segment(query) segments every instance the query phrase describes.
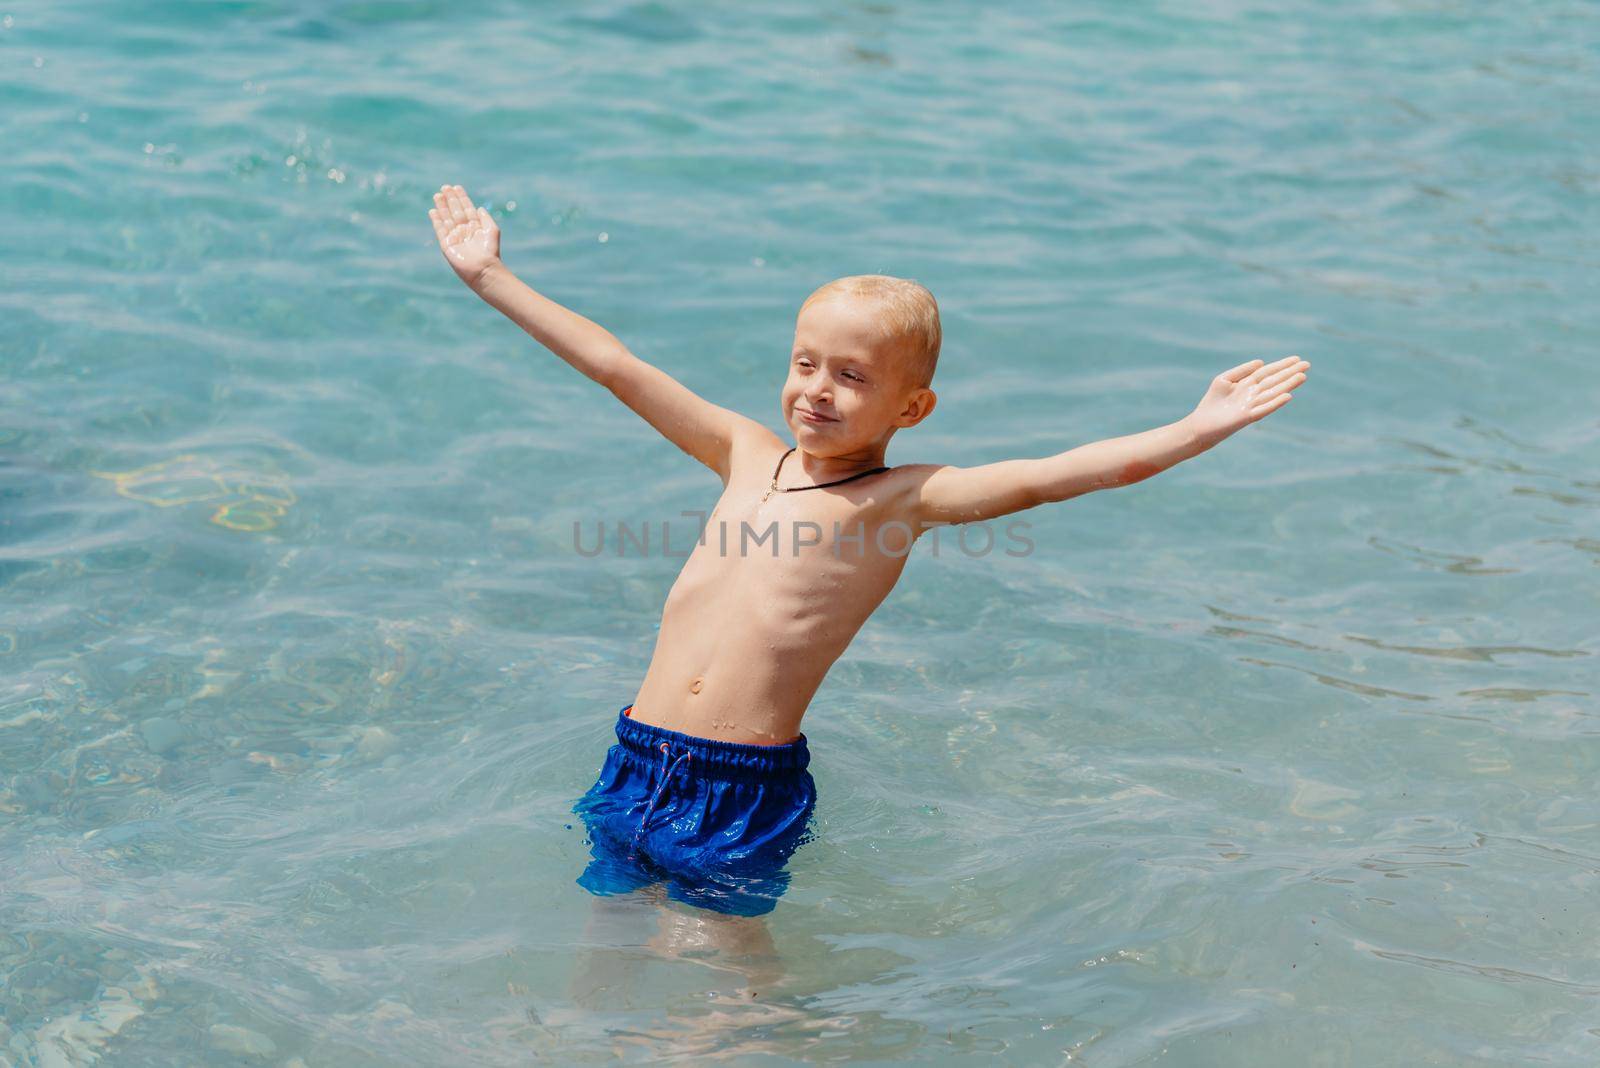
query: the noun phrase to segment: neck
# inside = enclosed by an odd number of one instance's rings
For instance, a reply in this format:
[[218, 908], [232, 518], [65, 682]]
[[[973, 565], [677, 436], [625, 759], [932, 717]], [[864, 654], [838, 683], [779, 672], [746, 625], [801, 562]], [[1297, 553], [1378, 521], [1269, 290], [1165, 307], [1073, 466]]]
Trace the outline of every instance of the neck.
[[807, 452], [804, 447], [798, 446], [788, 462], [795, 464], [816, 483], [846, 477], [864, 471], [886, 466], [884, 459], [887, 444], [887, 440], [873, 443], [860, 449], [836, 456], [818, 456]]

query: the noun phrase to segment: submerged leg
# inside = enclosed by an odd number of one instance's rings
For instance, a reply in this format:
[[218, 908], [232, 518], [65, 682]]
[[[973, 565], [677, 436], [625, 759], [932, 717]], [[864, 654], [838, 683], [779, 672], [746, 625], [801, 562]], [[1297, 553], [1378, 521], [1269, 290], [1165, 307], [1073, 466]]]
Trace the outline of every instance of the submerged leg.
[[766, 918], [762, 916], [728, 915], [677, 902], [664, 902], [658, 916], [658, 928], [648, 945], [664, 955], [699, 961], [707, 967], [739, 977], [758, 993], [763, 986], [770, 987], [783, 976], [781, 964]]
[[726, 1054], [783, 1053], [784, 1038], [767, 1034], [772, 1026], [807, 1019], [808, 1013], [775, 997], [787, 977], [765, 916], [728, 915], [673, 900], [663, 900], [658, 915], [658, 929], [647, 945], [664, 959], [698, 964], [730, 981], [707, 993], [704, 1008], [698, 1000], [692, 1010], [672, 1012], [665, 1027], [634, 1030], [625, 1041], [645, 1047], [653, 1056], [707, 1056], [713, 1053]]
[[659, 887], [648, 886], [625, 894], [592, 897], [590, 912], [576, 958], [568, 995], [578, 1007], [597, 1012], [631, 1008], [637, 986], [640, 960], [650, 957], [645, 931], [652, 903], [658, 904], [662, 894]]

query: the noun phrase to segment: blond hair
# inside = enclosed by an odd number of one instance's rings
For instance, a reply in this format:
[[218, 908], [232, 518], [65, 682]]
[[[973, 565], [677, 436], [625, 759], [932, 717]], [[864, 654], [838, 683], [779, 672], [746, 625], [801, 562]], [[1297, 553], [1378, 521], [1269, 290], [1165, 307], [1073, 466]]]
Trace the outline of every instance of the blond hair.
[[916, 281], [878, 274], [840, 277], [819, 287], [802, 304], [801, 311], [820, 299], [834, 295], [847, 295], [875, 300], [881, 309], [885, 330], [884, 340], [902, 341], [906, 374], [911, 385], [922, 388], [930, 384], [935, 371], [942, 342], [942, 332], [937, 303], [930, 291]]

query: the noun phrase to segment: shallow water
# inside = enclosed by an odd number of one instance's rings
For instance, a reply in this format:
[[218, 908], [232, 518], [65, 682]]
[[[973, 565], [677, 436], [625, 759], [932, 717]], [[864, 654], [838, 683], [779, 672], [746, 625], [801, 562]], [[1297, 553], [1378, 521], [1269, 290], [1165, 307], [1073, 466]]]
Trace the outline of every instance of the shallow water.
[[[1592, 4], [1097, 5], [1023, 13], [951, 4], [513, 6], [369, 3], [11, 4], [0, 21], [0, 204], [0, 869], [0, 1065], [593, 1063], [650, 1058], [1125, 1065], [1594, 1064], [1600, 1057], [1597, 512], [1600, 18]], [[706, 395], [773, 424], [795, 309], [825, 279], [876, 270], [921, 279], [940, 297], [946, 338], [935, 417], [894, 442], [888, 461], [970, 463], [1054, 452], [1182, 417], [1220, 369], [1297, 352], [1315, 368], [1286, 410], [1149, 482], [1028, 513], [1029, 555], [915, 552], [901, 583], [830, 676], [806, 721], [821, 801], [787, 895], [764, 926], [780, 961], [750, 964], [650, 898], [597, 900], [574, 885], [587, 851], [567, 809], [598, 770], [617, 710], [636, 693], [678, 559], [575, 553], [573, 522], [656, 523], [715, 501], [718, 480], [463, 289], [440, 260], [426, 217], [431, 190], [457, 180], [500, 216], [510, 266]]]

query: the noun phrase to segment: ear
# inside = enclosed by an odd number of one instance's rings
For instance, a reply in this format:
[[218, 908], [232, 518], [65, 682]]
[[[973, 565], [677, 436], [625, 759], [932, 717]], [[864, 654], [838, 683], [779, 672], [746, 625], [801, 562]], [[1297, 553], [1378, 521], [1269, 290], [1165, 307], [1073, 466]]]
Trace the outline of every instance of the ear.
[[934, 391], [925, 387], [911, 391], [896, 422], [897, 426], [906, 428], [917, 425], [931, 414], [937, 404], [937, 397]]

